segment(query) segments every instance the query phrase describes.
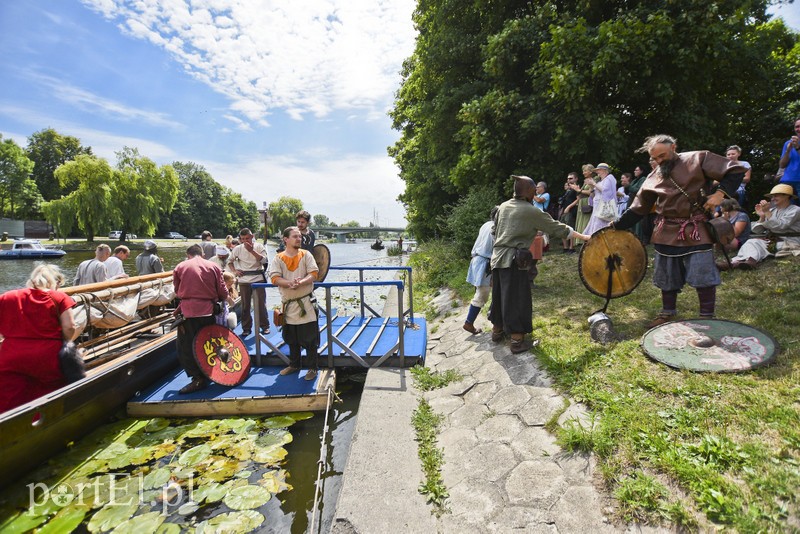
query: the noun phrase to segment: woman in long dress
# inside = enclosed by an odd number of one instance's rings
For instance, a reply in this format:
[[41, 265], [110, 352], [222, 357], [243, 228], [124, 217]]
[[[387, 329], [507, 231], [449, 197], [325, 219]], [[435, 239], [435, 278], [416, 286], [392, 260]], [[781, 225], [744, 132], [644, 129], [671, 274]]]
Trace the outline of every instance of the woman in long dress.
[[[584, 179], [581, 189], [578, 195], [578, 199], [575, 228], [576, 233], [584, 233], [584, 230], [588, 224], [591, 217], [591, 212], [587, 213], [587, 208], [590, 207], [590, 196], [594, 187], [594, 183], [592, 179], [595, 168], [592, 164], [586, 164], [582, 166], [582, 172]], [[575, 241], [576, 246], [582, 244], [581, 240], [576, 238]]]
[[[617, 219], [617, 206], [616, 202], [617, 184], [616, 178], [610, 172], [610, 168], [606, 163], [601, 163], [594, 169], [597, 175], [597, 179], [594, 184], [594, 208], [592, 212], [591, 217], [583, 233], [591, 235], [599, 230], [608, 226]], [[609, 211], [610, 216], [606, 216], [603, 212], [603, 204], [611, 204], [613, 211]]]

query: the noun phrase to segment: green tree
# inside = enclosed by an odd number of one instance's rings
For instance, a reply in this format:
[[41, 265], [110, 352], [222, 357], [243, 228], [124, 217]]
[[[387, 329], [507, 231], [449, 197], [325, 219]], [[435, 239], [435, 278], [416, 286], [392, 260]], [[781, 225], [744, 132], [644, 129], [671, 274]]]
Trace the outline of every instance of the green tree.
[[[33, 168], [34, 164], [25, 154], [22, 148], [12, 139], [3, 139], [0, 134], [0, 216], [6, 216], [6, 212], [12, 219], [16, 214], [16, 206], [19, 201], [26, 201], [22, 197], [26, 187], [26, 183], [30, 181], [28, 177]], [[5, 211], [8, 205], [8, 212]], [[30, 184], [27, 185], [30, 189]]]
[[57, 238], [60, 237], [65, 239], [72, 231], [75, 225], [78, 210], [74, 198], [66, 197], [58, 200], [43, 203], [41, 208], [46, 220], [54, 227]]
[[180, 183], [179, 196], [181, 200], [176, 216], [171, 216], [166, 222], [167, 224], [160, 227], [161, 231], [177, 231], [189, 236], [198, 234], [204, 230], [209, 230], [215, 236], [224, 235], [232, 229], [226, 228], [226, 218], [223, 186], [218, 183], [203, 166], [192, 162], [173, 162], [172, 166], [178, 174]]
[[259, 233], [260, 222], [258, 210], [255, 202], [245, 200], [242, 195], [228, 188], [224, 188], [224, 210], [226, 217], [224, 232], [220, 232], [220, 235], [234, 234], [243, 228], [249, 228], [255, 233]]
[[[61, 203], [67, 203], [73, 207], [78, 228], [84, 232], [88, 241], [92, 242], [98, 231], [108, 228], [109, 224], [113, 224], [118, 222], [119, 213], [116, 201], [112, 193], [115, 172], [106, 160], [93, 156], [81, 154], [73, 160], [65, 163], [56, 169], [55, 176], [63, 188], [75, 187], [74, 191], [65, 197], [49, 202], [46, 212], [54, 213], [60, 213], [67, 210]], [[55, 226], [54, 220], [49, 221]]]
[[406, 205], [411, 228], [421, 239], [447, 232], [439, 213], [475, 187], [484, 187], [501, 198], [509, 193], [509, 173], [524, 173], [550, 180], [589, 162], [605, 161], [626, 170], [643, 161], [634, 151], [646, 135], [663, 132], [677, 136], [682, 150], [708, 149], [721, 152], [732, 142], [743, 146], [756, 176], [759, 166], [774, 173], [776, 154], [788, 132], [786, 121], [800, 110], [800, 88], [798, 35], [765, 15], [769, 0], [675, 0], [668, 2], [617, 0], [602, 2], [579, 0], [528, 2], [509, 0], [475, 3], [464, 0], [420, 0], [413, 19], [420, 33], [414, 53], [404, 64], [403, 79], [391, 116], [402, 137], [390, 150], [407, 185], [401, 199]]
[[117, 153], [117, 171], [113, 185], [113, 193], [119, 213], [116, 219], [120, 222], [121, 232], [120, 241], [124, 241], [128, 233], [137, 233], [143, 235], [151, 235], [156, 229], [162, 217], [171, 212], [177, 198], [179, 183], [176, 171], [169, 165], [159, 167], [151, 160], [140, 155], [137, 149], [125, 147]]
[[74, 137], [61, 135], [52, 128], [48, 128], [35, 133], [28, 138], [27, 155], [35, 164], [32, 173], [40, 192], [45, 200], [53, 200], [69, 193], [74, 190], [75, 184], [63, 187], [55, 177], [55, 170], [61, 165], [76, 158], [79, 154], [92, 155], [91, 147], [81, 147], [80, 140]]
[[321, 214], [315, 214], [313, 217], [314, 226], [318, 226], [323, 227], [330, 226], [330, 222], [329, 218], [325, 215]]
[[296, 225], [296, 213], [303, 209], [303, 205], [301, 200], [291, 197], [285, 196], [279, 198], [277, 201], [270, 203], [268, 207], [272, 220], [270, 224], [270, 235], [274, 235], [282, 233], [285, 228]]

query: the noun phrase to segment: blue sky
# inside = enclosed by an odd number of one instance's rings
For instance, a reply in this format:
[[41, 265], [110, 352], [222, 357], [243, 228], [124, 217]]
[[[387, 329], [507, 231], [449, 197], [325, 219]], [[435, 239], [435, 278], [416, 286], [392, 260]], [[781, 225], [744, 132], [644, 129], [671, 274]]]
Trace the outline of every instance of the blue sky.
[[[411, 21], [415, 0], [313, 0], [275, 2], [267, 0], [193, 0], [191, 10], [183, 0], [0, 0], [0, 133], [26, 146], [29, 134], [48, 127], [77, 138], [113, 163], [115, 152], [128, 145], [158, 162], [191, 161], [204, 165], [218, 181], [260, 205], [286, 195], [300, 198], [309, 212], [325, 214], [338, 223], [354, 220], [367, 225], [377, 212], [379, 225], [405, 225], [403, 208], [396, 200], [404, 185], [385, 149], [399, 137], [386, 114], [399, 85], [401, 61], [412, 53], [415, 35]], [[800, 28], [800, 6], [791, 3], [776, 10], [791, 27]]]

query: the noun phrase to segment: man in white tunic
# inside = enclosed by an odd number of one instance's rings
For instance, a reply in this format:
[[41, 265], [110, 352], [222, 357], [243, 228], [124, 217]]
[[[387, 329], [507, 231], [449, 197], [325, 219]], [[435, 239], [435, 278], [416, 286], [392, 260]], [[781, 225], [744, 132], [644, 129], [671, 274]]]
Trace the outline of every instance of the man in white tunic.
[[251, 284], [255, 283], [266, 282], [265, 271], [268, 264], [268, 258], [266, 249], [262, 244], [254, 241], [254, 236], [250, 229], [244, 227], [239, 233], [240, 244], [233, 248], [228, 261], [229, 265], [234, 271], [238, 278], [242, 309], [241, 314], [242, 335], [246, 337], [251, 333], [253, 320], [251, 313], [253, 290], [257, 294], [259, 302], [258, 309], [254, 312], [259, 314], [259, 323], [262, 334], [268, 334], [270, 325], [266, 311], [266, 297], [264, 288], [252, 289]]
[[129, 258], [130, 254], [130, 249], [124, 245], [119, 245], [114, 249], [114, 253], [104, 262], [107, 270], [107, 275], [109, 280], [120, 279], [129, 277], [125, 272], [123, 262]]
[[305, 347], [307, 358], [307, 371], [304, 380], [312, 380], [316, 377], [318, 366], [318, 357], [319, 335], [315, 302], [313, 294], [313, 286], [318, 274], [318, 267], [312, 254], [302, 248], [302, 234], [297, 226], [285, 228], [283, 235], [285, 250], [277, 254], [269, 270], [269, 276], [272, 283], [279, 287], [283, 308], [283, 325], [282, 330], [283, 338], [290, 349], [290, 364], [279, 373], [283, 376], [300, 371], [301, 366], [301, 350]]

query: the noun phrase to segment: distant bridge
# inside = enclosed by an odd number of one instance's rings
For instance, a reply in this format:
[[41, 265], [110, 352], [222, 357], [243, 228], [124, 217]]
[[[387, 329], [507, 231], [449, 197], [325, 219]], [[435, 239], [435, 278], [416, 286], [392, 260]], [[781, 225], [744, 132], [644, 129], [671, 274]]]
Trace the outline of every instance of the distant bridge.
[[338, 226], [334, 227], [330, 226], [311, 226], [315, 233], [323, 233], [336, 235], [339, 241], [344, 241], [347, 235], [358, 233], [376, 234], [384, 232], [403, 233], [407, 232], [406, 227], [381, 227], [377, 226], [361, 227], [346, 227]]

